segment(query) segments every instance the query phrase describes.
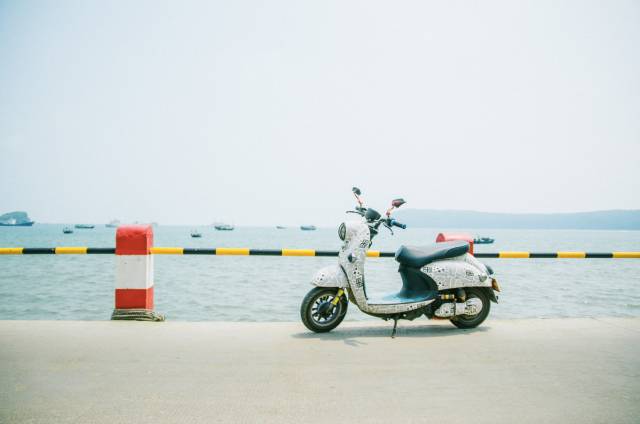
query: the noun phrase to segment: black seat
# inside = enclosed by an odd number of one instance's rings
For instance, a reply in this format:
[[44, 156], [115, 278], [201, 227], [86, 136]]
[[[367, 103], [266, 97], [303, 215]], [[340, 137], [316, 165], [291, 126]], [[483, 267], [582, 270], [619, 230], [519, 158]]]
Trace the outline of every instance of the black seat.
[[415, 247], [401, 246], [397, 251], [395, 255], [396, 261], [408, 267], [419, 268], [434, 261], [463, 255], [469, 251], [469, 244], [465, 241], [447, 241], [449, 242], [436, 243], [429, 246], [421, 247]]

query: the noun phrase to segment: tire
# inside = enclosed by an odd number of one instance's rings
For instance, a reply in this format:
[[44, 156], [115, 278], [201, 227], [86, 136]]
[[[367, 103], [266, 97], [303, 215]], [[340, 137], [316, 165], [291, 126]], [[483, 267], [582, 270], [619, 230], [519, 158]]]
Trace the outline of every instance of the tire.
[[467, 299], [472, 298], [477, 298], [481, 300], [482, 304], [482, 309], [479, 314], [471, 316], [463, 315], [458, 315], [451, 319], [451, 321], [457, 328], [466, 329], [474, 328], [481, 324], [487, 317], [490, 311], [490, 306], [491, 306], [489, 298], [483, 289], [479, 288], [465, 288], [467, 295]]
[[[337, 293], [338, 288], [319, 287], [315, 287], [307, 293], [303, 300], [300, 310], [300, 314], [303, 324], [310, 330], [317, 333], [321, 333], [330, 331], [338, 326], [344, 318], [347, 312], [348, 304], [346, 293], [342, 295], [338, 304], [334, 307], [327, 305], [322, 307], [322, 305], [332, 301], [335, 297]], [[326, 309], [323, 316], [318, 309]]]

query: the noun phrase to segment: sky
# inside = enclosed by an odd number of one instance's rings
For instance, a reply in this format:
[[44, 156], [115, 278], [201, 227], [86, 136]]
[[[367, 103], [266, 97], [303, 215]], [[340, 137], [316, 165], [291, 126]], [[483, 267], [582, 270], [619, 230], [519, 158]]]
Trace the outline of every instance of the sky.
[[640, 208], [640, 1], [308, 1], [0, 1], [0, 213], [22, 209], [38, 222], [107, 222], [112, 219], [170, 224], [206, 224], [220, 220], [241, 225], [334, 225], [354, 203], [350, 187], [359, 186], [368, 205], [383, 211], [394, 197], [404, 197], [407, 208], [460, 209], [496, 212], [565, 212]]

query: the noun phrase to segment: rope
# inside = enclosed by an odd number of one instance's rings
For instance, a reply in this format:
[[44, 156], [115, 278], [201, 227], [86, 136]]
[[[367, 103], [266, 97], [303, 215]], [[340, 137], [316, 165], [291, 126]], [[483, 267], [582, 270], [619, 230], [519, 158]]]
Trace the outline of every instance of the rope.
[[114, 309], [113, 314], [112, 312], [111, 320], [123, 320], [146, 321], [161, 322], [166, 320], [164, 316], [153, 311], [144, 309]]

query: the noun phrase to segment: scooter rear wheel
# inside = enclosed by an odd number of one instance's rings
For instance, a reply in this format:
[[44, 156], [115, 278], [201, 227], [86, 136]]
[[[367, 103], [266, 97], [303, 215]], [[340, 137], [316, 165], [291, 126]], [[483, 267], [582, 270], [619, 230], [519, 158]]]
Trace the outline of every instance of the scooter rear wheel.
[[345, 293], [336, 306], [332, 305], [330, 301], [334, 300], [338, 289], [334, 288], [320, 287], [314, 287], [305, 297], [301, 305], [300, 313], [302, 321], [309, 330], [319, 333], [331, 331], [341, 323], [346, 314], [348, 306], [348, 301]]
[[490, 309], [490, 300], [484, 291], [479, 288], [466, 288], [467, 298], [477, 298], [481, 300], [482, 304], [482, 309], [478, 314], [469, 316], [465, 315], [459, 315], [451, 319], [451, 321], [457, 328], [466, 329], [474, 328], [481, 324], [488, 316]]

